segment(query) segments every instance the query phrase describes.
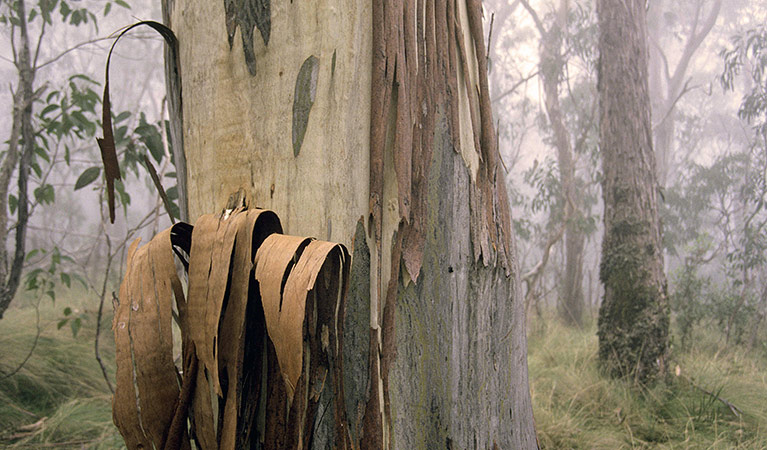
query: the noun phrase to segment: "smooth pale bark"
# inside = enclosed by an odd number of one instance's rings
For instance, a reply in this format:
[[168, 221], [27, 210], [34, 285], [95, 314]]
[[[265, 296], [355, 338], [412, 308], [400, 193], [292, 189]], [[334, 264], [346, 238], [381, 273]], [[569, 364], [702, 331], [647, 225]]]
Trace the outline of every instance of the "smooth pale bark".
[[651, 138], [650, 102], [648, 92], [648, 72], [645, 3], [640, 0], [621, 2], [601, 0], [597, 4], [600, 31], [599, 40], [600, 57], [599, 61], [600, 145], [602, 156], [605, 236], [603, 242], [600, 277], [605, 287], [605, 296], [598, 316], [599, 357], [606, 369], [613, 375], [634, 378], [642, 382], [651, 380], [663, 371], [668, 349], [668, 334], [669, 318], [657, 202], [657, 183], [655, 161]]
[[[483, 74], [475, 54], [466, 5], [458, 2], [456, 20], [463, 27], [467, 61], [457, 69], [456, 117], [459, 129], [451, 129], [450, 105], [446, 96], [437, 96], [442, 103], [422, 107], [435, 113], [426, 173], [413, 175], [414, 185], [423, 181], [425, 216], [410, 219], [424, 219], [422, 263], [414, 278], [397, 258], [403, 206], [395, 150], [397, 103], [390, 110], [383, 158], [382, 183], [380, 243], [376, 239], [371, 218], [371, 116], [381, 112], [371, 107], [373, 9], [368, 1], [272, 2], [269, 44], [254, 32], [253, 62], [246, 59], [239, 27], [229, 46], [224, 1], [165, 0], [168, 19], [178, 37], [183, 111], [183, 138], [186, 160], [189, 214], [192, 221], [204, 213], [220, 211], [232, 195], [242, 189], [251, 205], [273, 210], [279, 215], [286, 233], [342, 242], [354, 253], [344, 332], [344, 387], [348, 430], [353, 441], [372, 447], [372, 441], [391, 448], [536, 448], [527, 376], [525, 323], [510, 235], [498, 234], [507, 242], [491, 240], [494, 230], [478, 230], [476, 218], [495, 217], [495, 211], [482, 210], [474, 200], [479, 180], [496, 178], [495, 166], [483, 174], [478, 143], [493, 139], [485, 129], [479, 141], [479, 94]], [[296, 80], [303, 63], [313, 55], [317, 59], [316, 86], [303, 141], [296, 157], [292, 126]], [[332, 412], [328, 411], [316, 427], [312, 448], [332, 447], [335, 441]], [[387, 302], [385, 294], [392, 278], [396, 295]], [[488, 197], [494, 210], [502, 211], [506, 206]], [[392, 320], [385, 326], [384, 311], [388, 305]], [[410, 12], [423, 11], [413, 1]], [[478, 2], [467, 6], [477, 11]]]

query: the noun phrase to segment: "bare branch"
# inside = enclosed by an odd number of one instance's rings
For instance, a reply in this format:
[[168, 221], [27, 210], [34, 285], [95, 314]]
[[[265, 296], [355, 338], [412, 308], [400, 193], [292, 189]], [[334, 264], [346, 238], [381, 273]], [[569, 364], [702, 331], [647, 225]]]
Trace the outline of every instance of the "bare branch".
[[527, 0], [519, 0], [523, 6], [528, 12], [533, 20], [538, 31], [543, 38], [546, 33], [546, 30], [543, 23], [534, 9], [532, 8]]
[[509, 95], [514, 93], [521, 85], [525, 83], [539, 74], [538, 69], [529, 75], [523, 78], [516, 83], [508, 90], [500, 94], [491, 101], [492, 103], [499, 101], [505, 97]]

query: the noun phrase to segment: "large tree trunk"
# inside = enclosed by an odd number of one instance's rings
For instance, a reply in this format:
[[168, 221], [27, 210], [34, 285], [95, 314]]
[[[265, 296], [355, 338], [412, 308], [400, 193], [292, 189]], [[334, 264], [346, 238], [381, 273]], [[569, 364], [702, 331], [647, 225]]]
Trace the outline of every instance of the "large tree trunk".
[[[344, 386], [347, 423], [341, 427], [364, 448], [532, 448], [536, 447], [527, 377], [525, 327], [504, 182], [499, 167], [490, 110], [479, 1], [387, 1], [259, 2], [164, 0], [169, 22], [178, 36], [189, 213], [192, 221], [204, 213], [222, 210], [231, 194], [243, 188], [251, 204], [278, 212], [286, 233], [345, 243], [354, 254], [344, 327]], [[331, 448], [336, 440], [333, 412], [317, 413], [312, 448]]]
[[597, 4], [600, 31], [599, 48], [600, 149], [602, 153], [604, 178], [602, 185], [605, 208], [605, 235], [603, 243], [600, 277], [605, 286], [605, 296], [600, 310], [598, 327], [600, 360], [613, 375], [633, 377], [642, 382], [651, 380], [663, 369], [668, 347], [669, 318], [657, 202], [657, 186], [655, 159], [652, 147], [648, 78], [645, 3], [640, 0], [621, 2], [599, 0]]

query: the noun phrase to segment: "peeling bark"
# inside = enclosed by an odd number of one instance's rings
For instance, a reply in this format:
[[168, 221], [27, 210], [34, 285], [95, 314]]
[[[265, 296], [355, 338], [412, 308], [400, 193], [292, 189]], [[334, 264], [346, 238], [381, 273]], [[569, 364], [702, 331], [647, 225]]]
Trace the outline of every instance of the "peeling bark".
[[[519, 296], [508, 204], [490, 108], [479, 1], [430, 0], [283, 2], [273, 4], [272, 33], [268, 48], [257, 41], [258, 71], [254, 77], [235, 40], [228, 46], [231, 27], [226, 10], [191, 0], [177, 0], [172, 17], [179, 39], [184, 88], [184, 133], [189, 173], [189, 204], [193, 216], [221, 206], [229, 194], [243, 187], [252, 202], [277, 211], [290, 234], [330, 236], [354, 249], [343, 335], [343, 370], [344, 412], [322, 406], [337, 394], [326, 390], [319, 395], [312, 448], [332, 448], [343, 429], [357, 448], [443, 448], [448, 441], [459, 447], [535, 448], [527, 375], [523, 304]], [[296, 75], [308, 54], [318, 59], [316, 95], [298, 157], [294, 156], [290, 122]], [[276, 405], [265, 415], [267, 439], [279, 448], [292, 445], [287, 408]], [[437, 392], [430, 387], [436, 376], [450, 389]], [[266, 362], [276, 359], [276, 349], [267, 349]], [[436, 333], [429, 342], [421, 339], [427, 331]], [[426, 435], [412, 435], [414, 423]], [[428, 352], [434, 360], [416, 357]], [[272, 382], [269, 389], [284, 389]]]

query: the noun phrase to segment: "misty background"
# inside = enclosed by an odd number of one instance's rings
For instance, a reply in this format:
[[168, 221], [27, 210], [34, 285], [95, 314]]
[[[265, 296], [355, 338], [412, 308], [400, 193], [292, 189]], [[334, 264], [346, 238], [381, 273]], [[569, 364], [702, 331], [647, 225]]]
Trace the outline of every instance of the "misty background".
[[[139, 28], [120, 40], [111, 63], [111, 103], [125, 167], [115, 224], [109, 224], [100, 157], [95, 137], [99, 135], [105, 59], [116, 32], [137, 20], [163, 21], [159, 3], [144, 0], [108, 1], [76, 0], [54, 3], [50, 23], [43, 26], [42, 9], [46, 1], [26, 2], [32, 51], [38, 53], [34, 87], [39, 92], [32, 108], [39, 138], [29, 181], [30, 212], [21, 285], [6, 315], [20, 318], [0, 323], [10, 333], [0, 338], [0, 377], [17, 372], [25, 364], [47, 374], [45, 367], [35, 365], [36, 352], [46, 352], [39, 336], [64, 335], [88, 351], [82, 361], [93, 359], [93, 339], [100, 334], [105, 371], [110, 364], [112, 292], [118, 290], [127, 246], [136, 237], [147, 239], [171, 223], [141, 159], [148, 154], [172, 200], [178, 197], [165, 124], [167, 118], [162, 41], [154, 32]], [[763, 73], [767, 64], [767, 2], [735, 0], [651, 0], [647, 3], [652, 130], [659, 180], [665, 264], [672, 317], [674, 350], [689, 351], [703, 332], [709, 334], [718, 354], [737, 348], [753, 367], [763, 367], [767, 358], [767, 210], [764, 205], [767, 188], [767, 95]], [[560, 320], [579, 329], [567, 339], [591, 339], [603, 290], [599, 278], [603, 225], [597, 101], [597, 21], [594, 2], [569, 0], [488, 0], [484, 2], [491, 97], [511, 204], [515, 237], [533, 356], [545, 345], [568, 346], [568, 342], [535, 341], [535, 333], [569, 333], [555, 324]], [[21, 41], [10, 14], [13, 1], [0, 1], [0, 133], [3, 143], [0, 158], [5, 158], [13, 123], [13, 95], [20, 83], [13, 56]], [[0, 400], [17, 406], [0, 410], [0, 428], [13, 429], [19, 423], [35, 422], [41, 416], [21, 411], [8, 392], [20, 387], [0, 384]], [[17, 175], [10, 181], [8, 252], [12, 249]], [[540, 410], [534, 393], [538, 423], [546, 431], [562, 417], [549, 410]], [[67, 395], [107, 395], [99, 369], [91, 386]], [[108, 444], [115, 431], [102, 423], [84, 434]], [[531, 358], [531, 382], [535, 392], [538, 366]], [[93, 409], [93, 404], [72, 403], [73, 411]], [[553, 395], [557, 389], [543, 383], [537, 389]], [[620, 429], [628, 412], [617, 412]], [[41, 436], [35, 429], [19, 441]], [[571, 250], [566, 246], [567, 235], [575, 236]], [[764, 408], [754, 416], [767, 421]], [[726, 385], [712, 380], [714, 388]]]

